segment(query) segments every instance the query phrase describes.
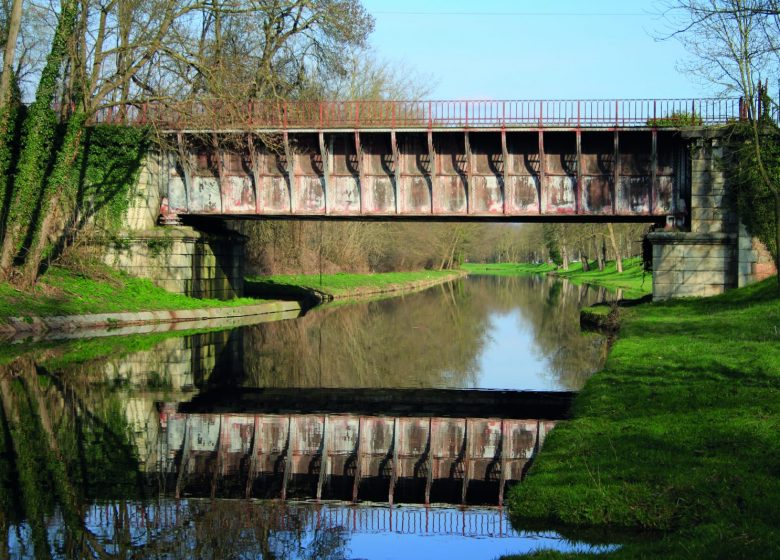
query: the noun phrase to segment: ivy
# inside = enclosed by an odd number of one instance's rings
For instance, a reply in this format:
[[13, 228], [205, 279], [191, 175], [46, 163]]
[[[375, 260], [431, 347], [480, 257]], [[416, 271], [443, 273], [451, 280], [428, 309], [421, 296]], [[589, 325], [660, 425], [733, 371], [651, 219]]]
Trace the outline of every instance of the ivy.
[[97, 227], [110, 235], [114, 235], [121, 228], [135, 193], [134, 188], [137, 183], [143, 159], [148, 152], [151, 142], [148, 129], [114, 125], [97, 125], [86, 130], [83, 158], [80, 162], [82, 173], [78, 179], [79, 183], [76, 203], [85, 219], [91, 219]]
[[57, 116], [52, 107], [62, 64], [66, 50], [66, 40], [74, 31], [77, 15], [77, 8], [75, 0], [64, 0], [61, 9], [51, 48], [42, 71], [35, 98], [25, 119], [23, 129], [24, 139], [18, 165], [18, 171], [13, 183], [12, 194], [7, 217], [7, 227], [0, 257], [0, 276], [7, 276], [15, 256], [21, 248], [22, 242], [33, 222], [43, 186], [44, 175], [50, 161], [57, 125]]

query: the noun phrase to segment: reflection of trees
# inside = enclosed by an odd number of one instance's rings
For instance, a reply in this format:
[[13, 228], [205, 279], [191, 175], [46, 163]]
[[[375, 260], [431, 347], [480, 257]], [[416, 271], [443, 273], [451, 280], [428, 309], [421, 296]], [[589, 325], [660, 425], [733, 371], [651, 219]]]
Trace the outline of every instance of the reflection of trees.
[[[25, 521], [29, 527], [29, 539], [20, 538], [20, 547], [33, 547], [23, 555], [33, 554], [38, 558], [49, 558], [53, 552], [69, 557], [93, 557], [103, 551], [85, 524], [84, 500], [102, 489], [108, 481], [121, 487], [133, 474], [132, 459], [122, 416], [116, 416], [117, 409], [109, 406], [86, 409], [82, 406], [84, 389], [67, 382], [60, 376], [48, 374], [29, 357], [22, 357], [7, 365], [0, 366], [0, 381], [2, 434], [0, 468], [3, 483], [2, 522], [19, 529], [19, 523]], [[49, 529], [55, 512], [61, 521], [54, 531]]]
[[496, 277], [473, 277], [467, 285], [474, 294], [473, 298], [483, 298], [487, 309], [493, 312], [507, 313], [518, 308], [523, 318], [530, 323], [535, 342], [541, 354], [546, 357], [551, 369], [549, 374], [557, 379], [562, 386], [572, 390], [580, 389], [588, 377], [602, 365], [606, 356], [607, 346], [603, 337], [582, 333], [579, 326], [579, 311], [582, 307], [603, 301], [608, 297], [606, 289], [574, 285], [565, 280], [561, 281], [539, 276], [500, 276]]
[[[278, 518], [273, 505], [233, 501], [219, 501], [186, 508], [186, 515], [167, 524], [153, 512], [170, 499], [148, 500], [147, 494], [152, 489], [139, 469], [126, 412], [132, 397], [110, 385], [94, 383], [94, 364], [80, 365], [51, 373], [28, 356], [0, 366], [0, 485], [0, 559], [15, 556], [41, 558], [176, 557], [239, 557], [260, 555], [264, 558], [341, 558], [346, 541], [342, 531], [310, 532], [303, 521], [289, 514], [284, 528], [273, 522]], [[254, 510], [252, 522], [247, 524], [247, 511]]]
[[316, 309], [298, 320], [264, 324], [246, 328], [244, 338], [245, 383], [252, 386], [345, 387], [463, 387], [472, 385], [476, 369], [476, 359], [483, 345], [486, 315], [475, 308], [469, 293], [463, 290], [461, 284], [447, 284], [418, 293], [391, 299], [339, 307]]
[[584, 381], [603, 361], [605, 349], [602, 338], [581, 334], [579, 327], [579, 308], [605, 299], [604, 291], [541, 277], [472, 277], [467, 280], [404, 297], [348, 306], [317, 309], [299, 320], [258, 325], [244, 330], [244, 355], [245, 385], [266, 387], [463, 387], [473, 385], [477, 373], [476, 362], [486, 342], [488, 324], [491, 314], [519, 310], [532, 326], [537, 347], [550, 363], [550, 375], [557, 377], [563, 386], [578, 390]]

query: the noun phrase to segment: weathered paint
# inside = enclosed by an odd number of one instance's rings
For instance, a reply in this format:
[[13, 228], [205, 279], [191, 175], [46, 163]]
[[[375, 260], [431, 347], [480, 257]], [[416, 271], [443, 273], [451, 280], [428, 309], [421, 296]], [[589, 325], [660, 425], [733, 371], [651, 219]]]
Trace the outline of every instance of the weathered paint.
[[187, 153], [169, 157], [167, 180], [169, 214], [284, 216], [288, 215], [350, 217], [373, 216], [433, 216], [494, 219], [571, 216], [600, 219], [615, 214], [640, 221], [655, 220], [673, 211], [673, 201], [684, 179], [684, 142], [672, 133], [648, 130], [626, 132], [580, 131], [527, 132], [505, 131], [402, 133], [290, 132], [284, 148], [251, 142], [253, 153], [220, 152], [220, 158], [211, 157], [207, 149], [192, 142]]
[[476, 418], [361, 416], [342, 414], [317, 415], [181, 414], [168, 407], [160, 418], [161, 453], [159, 467], [164, 472], [178, 472], [182, 493], [195, 492], [207, 479], [213, 495], [219, 478], [226, 490], [237, 476], [248, 496], [264, 481], [267, 487], [258, 493], [268, 497], [268, 480], [278, 493], [300, 497], [330, 495], [344, 499], [392, 499], [393, 494], [412, 501], [429, 501], [484, 502], [487, 494], [491, 503], [502, 502], [505, 482], [521, 481], [528, 461], [532, 459], [548, 432], [555, 425], [555, 421]]

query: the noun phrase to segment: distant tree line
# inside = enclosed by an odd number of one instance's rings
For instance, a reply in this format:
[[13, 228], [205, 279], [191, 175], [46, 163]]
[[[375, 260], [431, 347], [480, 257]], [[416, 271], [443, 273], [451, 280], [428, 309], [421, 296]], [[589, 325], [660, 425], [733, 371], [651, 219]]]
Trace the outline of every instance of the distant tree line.
[[642, 254], [642, 238], [649, 227], [645, 224], [521, 224], [374, 222], [259, 221], [234, 224], [250, 238], [247, 249], [247, 266], [251, 272], [261, 274], [287, 273], [378, 272], [421, 269], [438, 269], [457, 268], [464, 262], [554, 262], [567, 270], [570, 263], [576, 261], [603, 268], [607, 260], [619, 261]]

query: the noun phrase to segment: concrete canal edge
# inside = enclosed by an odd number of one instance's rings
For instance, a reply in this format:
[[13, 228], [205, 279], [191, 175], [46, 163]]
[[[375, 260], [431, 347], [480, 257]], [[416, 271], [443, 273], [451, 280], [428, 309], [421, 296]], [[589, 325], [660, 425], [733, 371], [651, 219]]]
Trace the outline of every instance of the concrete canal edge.
[[28, 335], [37, 335], [52, 333], [67, 333], [100, 329], [118, 329], [124, 327], [143, 325], [188, 323], [194, 324], [209, 320], [226, 319], [295, 312], [316, 304], [337, 300], [358, 299], [384, 294], [412, 292], [454, 280], [466, 276], [466, 271], [453, 271], [452, 274], [435, 278], [395, 284], [379, 287], [358, 288], [337, 294], [296, 286], [288, 295], [293, 295], [297, 301], [267, 301], [251, 305], [194, 309], [104, 313], [60, 316], [40, 316], [10, 317], [0, 324], [0, 338], [10, 338]]
[[207, 320], [245, 317], [302, 310], [300, 303], [293, 301], [269, 301], [251, 305], [177, 310], [163, 310], [58, 316], [28, 317], [8, 317], [5, 323], [0, 323], [0, 336], [14, 336], [27, 333], [34, 334], [53, 332], [69, 332], [100, 328], [114, 328], [146, 324], [196, 322]]

